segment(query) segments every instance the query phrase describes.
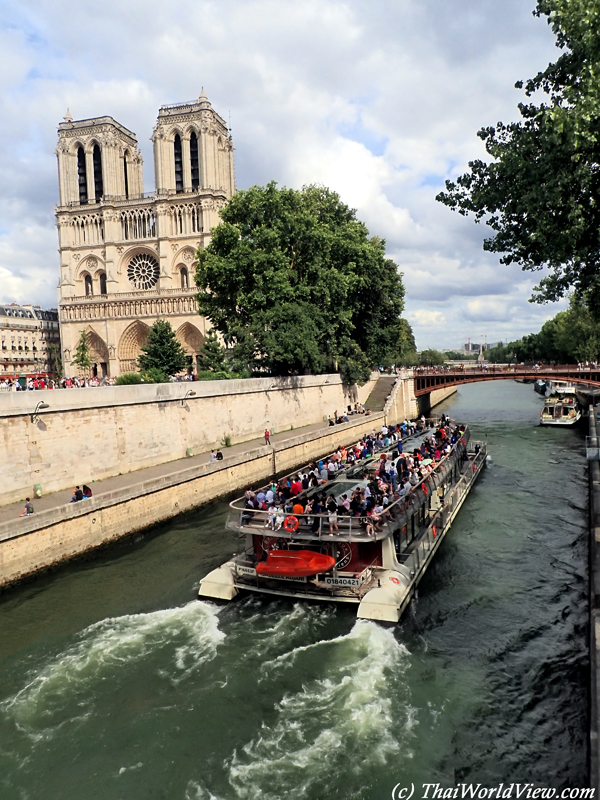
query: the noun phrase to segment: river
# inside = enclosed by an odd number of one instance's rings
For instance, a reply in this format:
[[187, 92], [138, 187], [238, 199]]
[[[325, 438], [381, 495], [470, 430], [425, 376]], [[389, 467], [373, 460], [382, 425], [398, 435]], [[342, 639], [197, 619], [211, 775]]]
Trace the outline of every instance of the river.
[[377, 800], [390, 797], [394, 785], [526, 782], [555, 787], [586, 785], [587, 673], [586, 630], [587, 608], [586, 479], [582, 430], [553, 430], [537, 426], [542, 401], [529, 386], [501, 381], [467, 386], [437, 409], [470, 423], [474, 437], [489, 441], [490, 461], [443, 544], [410, 609], [395, 629], [357, 621], [352, 609], [249, 598], [221, 608], [194, 599], [200, 577], [235, 551], [236, 538], [224, 529], [226, 503], [219, 502], [103, 552], [40, 577], [0, 596], [0, 799], [5, 800], [154, 800], [281, 800]]

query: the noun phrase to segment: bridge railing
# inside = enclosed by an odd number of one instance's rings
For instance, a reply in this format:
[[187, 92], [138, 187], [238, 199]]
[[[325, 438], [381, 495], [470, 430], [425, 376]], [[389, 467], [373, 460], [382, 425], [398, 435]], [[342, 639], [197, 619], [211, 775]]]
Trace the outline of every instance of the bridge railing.
[[506, 373], [531, 376], [531, 375], [562, 374], [567, 373], [576, 375], [594, 372], [600, 370], [600, 366], [594, 364], [588, 365], [569, 364], [563, 365], [523, 364], [492, 364], [486, 363], [467, 367], [463, 366], [450, 366], [418, 367], [414, 368], [414, 377], [455, 374], [460, 375], [469, 375], [487, 373]]

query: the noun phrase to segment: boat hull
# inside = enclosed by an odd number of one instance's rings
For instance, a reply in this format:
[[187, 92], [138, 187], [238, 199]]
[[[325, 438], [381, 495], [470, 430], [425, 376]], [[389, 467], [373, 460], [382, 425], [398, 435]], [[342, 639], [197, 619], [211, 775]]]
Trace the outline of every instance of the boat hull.
[[540, 426], [551, 427], [569, 427], [575, 425], [581, 418], [581, 413], [582, 412], [578, 411], [575, 416], [568, 418], [552, 419], [548, 419], [540, 418]]

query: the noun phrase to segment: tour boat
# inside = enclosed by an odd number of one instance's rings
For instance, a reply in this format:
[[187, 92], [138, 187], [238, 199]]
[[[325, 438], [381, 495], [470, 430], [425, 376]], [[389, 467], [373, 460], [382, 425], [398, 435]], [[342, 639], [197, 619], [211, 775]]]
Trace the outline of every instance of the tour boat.
[[[246, 508], [245, 496], [232, 501], [226, 527], [237, 532], [240, 542], [239, 552], [200, 580], [199, 597], [226, 602], [249, 592], [303, 600], [337, 602], [356, 605], [358, 617], [396, 624], [485, 464], [487, 448], [484, 442], [471, 442], [468, 428], [461, 425], [461, 434], [450, 453], [439, 461], [432, 472], [408, 494], [388, 506], [377, 523], [368, 518], [338, 515], [336, 528], [331, 533], [327, 514], [291, 514], [274, 522], [267, 511]], [[328, 481], [302, 494], [310, 496], [316, 494], [349, 497], [355, 488], [366, 486], [374, 477], [369, 465], [380, 460], [378, 454], [340, 470]], [[419, 446], [430, 430], [405, 440], [404, 451], [408, 452]], [[392, 445], [386, 452], [388, 459], [398, 458]]]
[[561, 427], [574, 425], [578, 422], [582, 415], [581, 408], [579, 404], [575, 389], [571, 386], [559, 387], [554, 389], [554, 394], [546, 398], [543, 410], [540, 415], [540, 425], [545, 426], [556, 426]]

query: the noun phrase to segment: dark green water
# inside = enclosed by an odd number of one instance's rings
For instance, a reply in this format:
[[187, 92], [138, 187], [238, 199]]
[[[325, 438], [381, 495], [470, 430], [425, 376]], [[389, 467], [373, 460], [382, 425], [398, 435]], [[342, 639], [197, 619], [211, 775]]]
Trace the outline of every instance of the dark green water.
[[529, 386], [498, 382], [465, 387], [441, 409], [472, 424], [474, 436], [488, 439], [492, 459], [449, 533], [409, 612], [395, 630], [356, 620], [350, 609], [248, 599], [221, 609], [194, 600], [199, 577], [233, 553], [235, 540], [223, 529], [225, 506], [222, 502], [165, 526], [158, 532], [46, 576], [0, 597], [0, 799], [5, 800], [85, 798], [91, 800], [323, 799], [390, 798], [394, 784], [475, 782], [487, 786], [516, 781], [556, 787], [586, 785], [586, 595], [586, 489], [582, 431], [541, 429], [537, 424], [542, 401]]

